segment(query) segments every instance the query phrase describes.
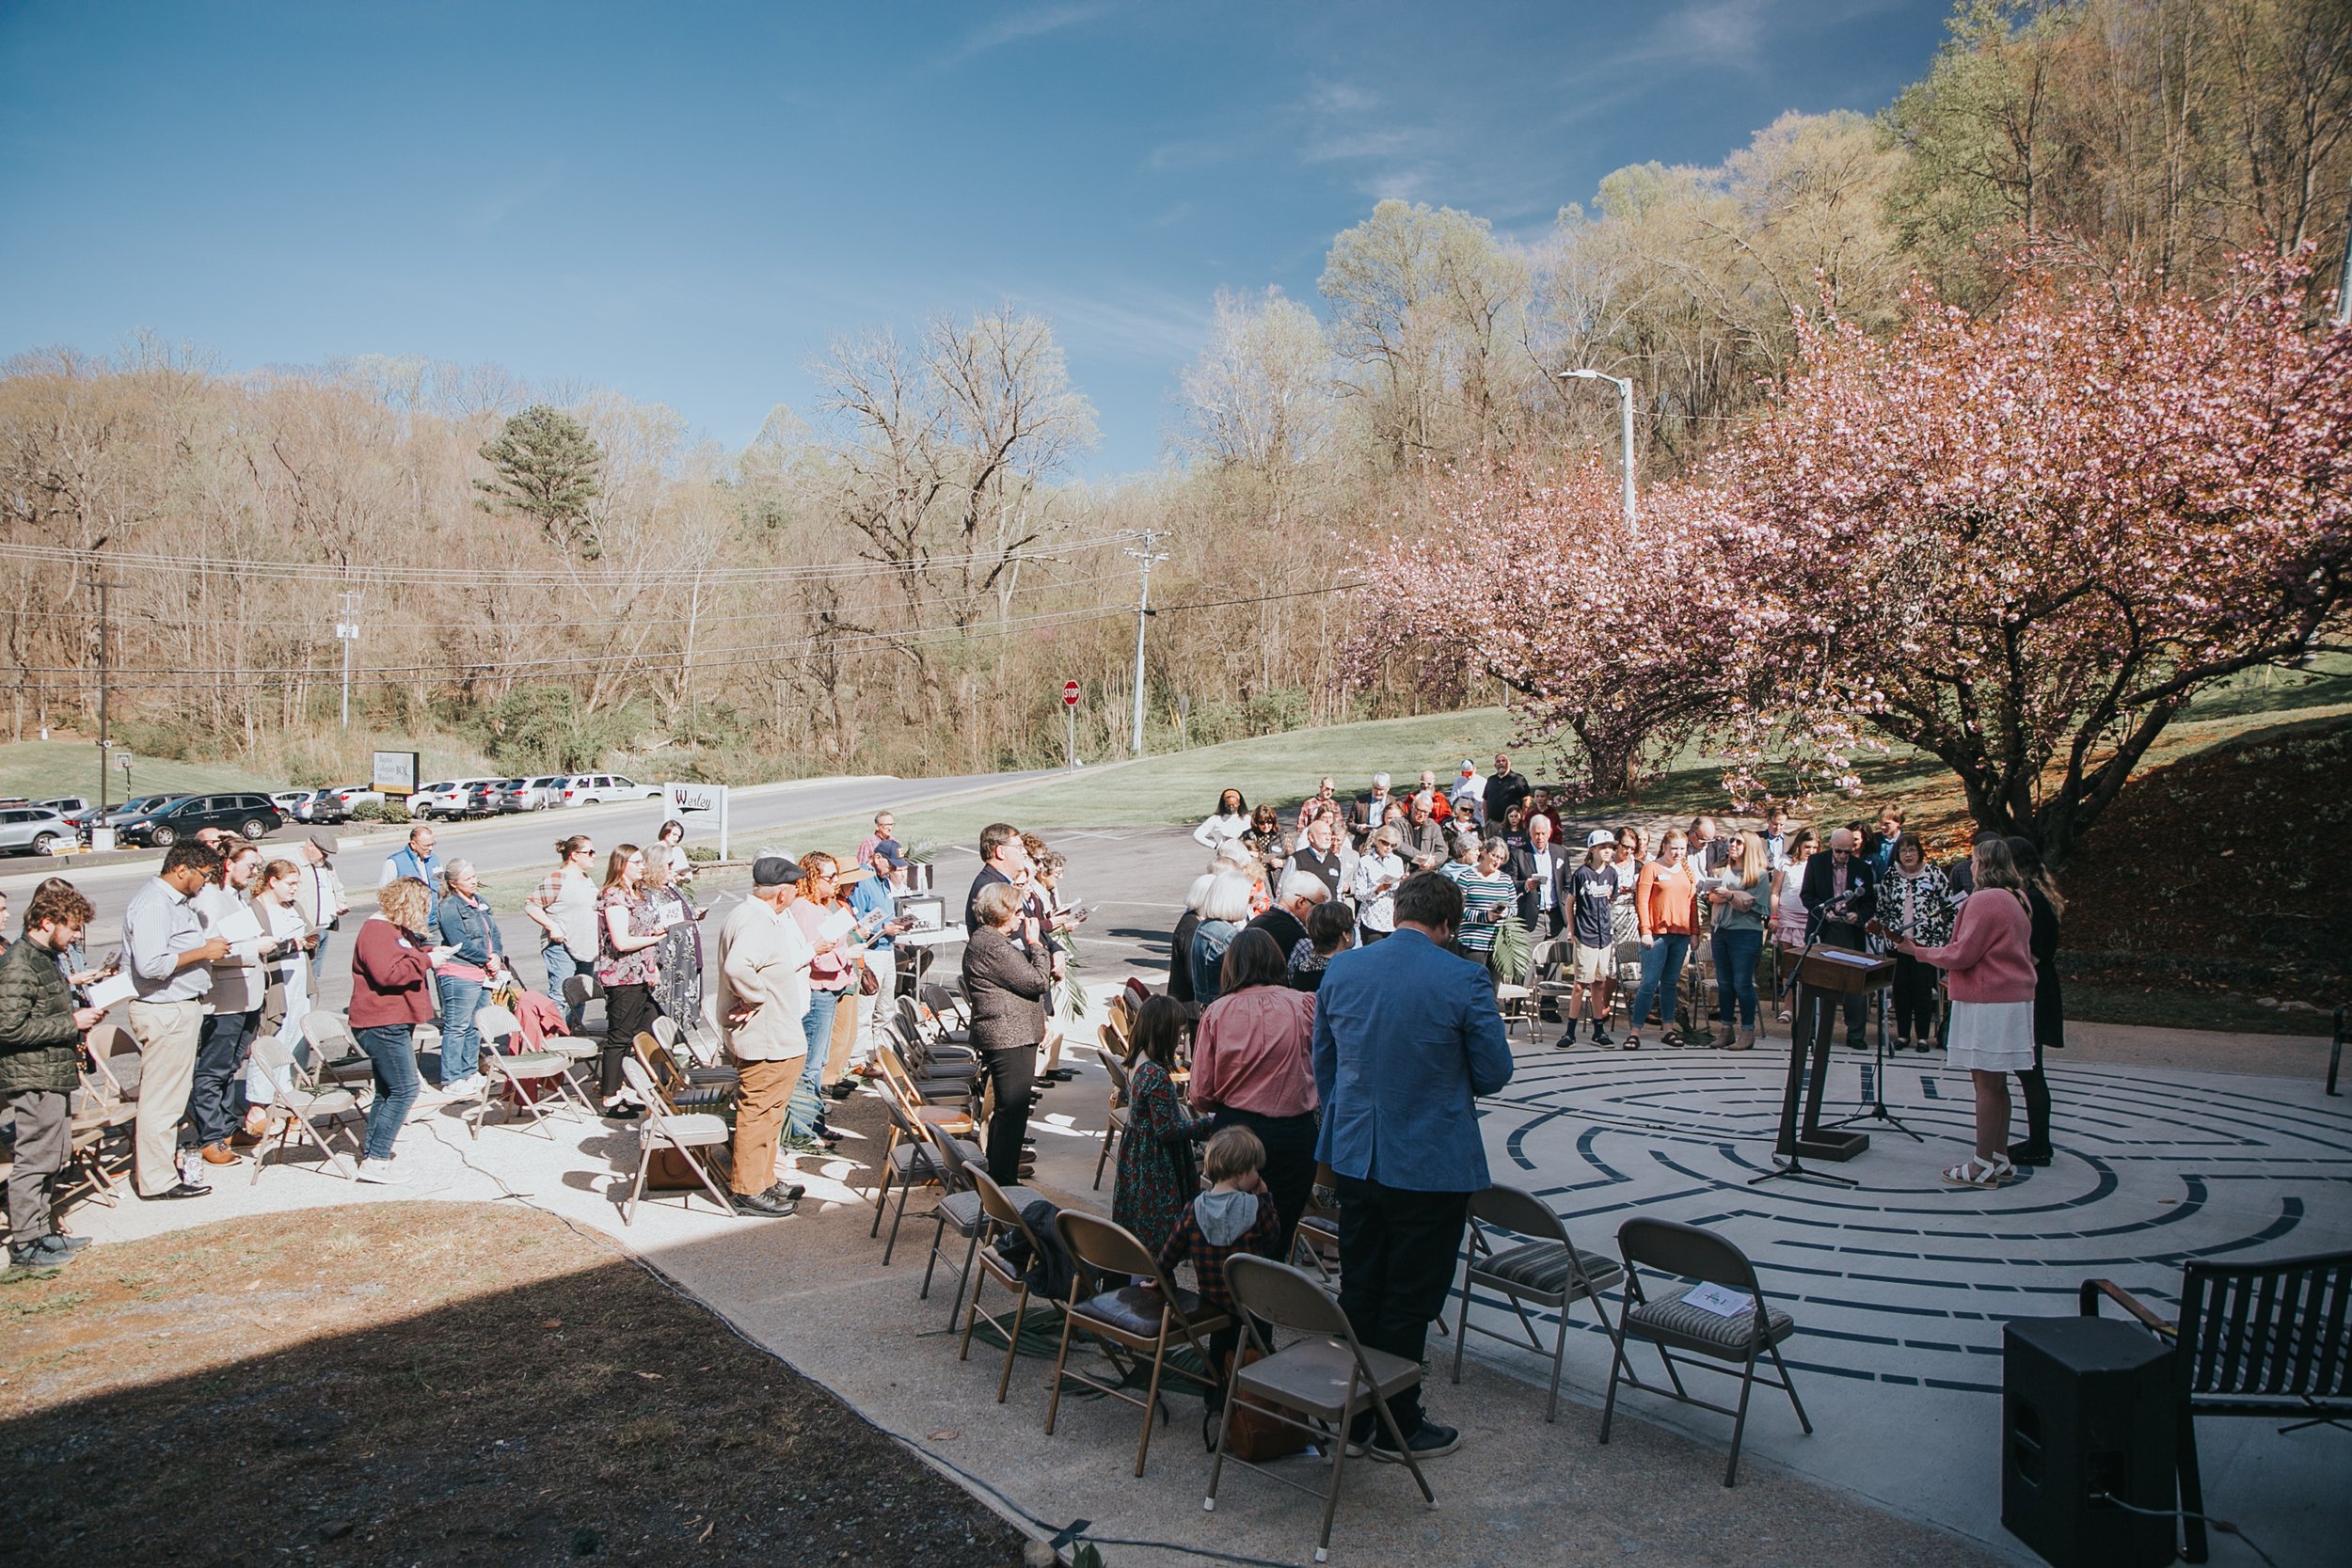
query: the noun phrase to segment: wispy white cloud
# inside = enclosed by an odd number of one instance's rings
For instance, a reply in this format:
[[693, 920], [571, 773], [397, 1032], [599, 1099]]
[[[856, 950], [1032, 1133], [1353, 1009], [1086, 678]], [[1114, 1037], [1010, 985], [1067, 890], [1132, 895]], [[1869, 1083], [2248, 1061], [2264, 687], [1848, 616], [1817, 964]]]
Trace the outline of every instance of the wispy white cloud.
[[1179, 363], [1191, 357], [1204, 341], [1210, 319], [1206, 301], [1188, 298], [1168, 290], [1130, 285], [1106, 292], [1080, 290], [1032, 292], [1019, 297], [1022, 304], [1051, 321], [1063, 346], [1091, 355], [1137, 359], [1156, 364]]
[[1067, 3], [1036, 6], [1009, 12], [987, 23], [967, 35], [938, 62], [942, 66], [957, 65], [982, 53], [1087, 24], [1113, 9], [1106, 0], [1071, 0]]

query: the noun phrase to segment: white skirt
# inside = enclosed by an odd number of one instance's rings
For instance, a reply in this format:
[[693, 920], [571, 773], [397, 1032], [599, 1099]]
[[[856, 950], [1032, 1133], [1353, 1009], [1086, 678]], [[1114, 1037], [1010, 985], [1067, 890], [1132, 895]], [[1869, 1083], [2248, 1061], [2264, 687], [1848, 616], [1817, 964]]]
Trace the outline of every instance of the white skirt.
[[1947, 1061], [1955, 1069], [2007, 1073], [2033, 1068], [2034, 1002], [2027, 1000], [2006, 1003], [1952, 1002], [1947, 1041]]

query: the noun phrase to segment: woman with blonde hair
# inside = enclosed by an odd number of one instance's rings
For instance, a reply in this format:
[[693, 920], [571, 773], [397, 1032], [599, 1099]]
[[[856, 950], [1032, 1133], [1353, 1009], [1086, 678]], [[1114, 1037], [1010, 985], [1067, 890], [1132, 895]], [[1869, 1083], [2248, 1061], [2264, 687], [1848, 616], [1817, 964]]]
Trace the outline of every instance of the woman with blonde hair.
[[803, 1018], [807, 1054], [802, 1080], [793, 1093], [787, 1114], [787, 1137], [803, 1148], [830, 1147], [838, 1140], [826, 1124], [824, 1085], [836, 1012], [855, 982], [853, 933], [856, 923], [839, 888], [839, 861], [829, 853], [815, 851], [801, 856], [800, 895], [786, 913], [799, 925], [816, 956], [809, 974], [809, 1006]]
[[434, 1018], [433, 970], [451, 950], [431, 945], [424, 935], [430, 904], [426, 883], [415, 878], [399, 878], [378, 890], [379, 912], [363, 923], [353, 945], [353, 989], [347, 1015], [355, 1038], [373, 1065], [375, 1087], [358, 1179], [377, 1184], [401, 1185], [407, 1177], [393, 1168], [394, 1140], [418, 1096], [420, 1085], [413, 1042], [414, 1026]]
[[[1727, 840], [1724, 863], [1716, 874], [1700, 878], [1705, 898], [1710, 907], [1710, 951], [1718, 989], [1719, 1034], [1715, 1045], [1725, 1050], [1752, 1050], [1756, 1038], [1758, 1003], [1756, 975], [1761, 954], [1770, 899], [1765, 850], [1760, 834], [1751, 831], [1737, 833]], [[1735, 1033], [1735, 1002], [1738, 1026]]]
[[[1896, 939], [1895, 950], [1944, 970], [1952, 1001], [1947, 1042], [1947, 1062], [1971, 1073], [1977, 1109], [1976, 1154], [1943, 1172], [1946, 1183], [1960, 1187], [1994, 1188], [2014, 1178], [2008, 1139], [2011, 1102], [2006, 1075], [2035, 1067], [2034, 1006], [2037, 979], [2031, 949], [2031, 921], [2028, 903], [2008, 840], [1990, 835], [1975, 847], [1971, 861], [1973, 891], [1962, 905], [1950, 943], [1924, 948], [1907, 939]], [[1873, 930], [1883, 936], [1885, 928], [1874, 920]]]

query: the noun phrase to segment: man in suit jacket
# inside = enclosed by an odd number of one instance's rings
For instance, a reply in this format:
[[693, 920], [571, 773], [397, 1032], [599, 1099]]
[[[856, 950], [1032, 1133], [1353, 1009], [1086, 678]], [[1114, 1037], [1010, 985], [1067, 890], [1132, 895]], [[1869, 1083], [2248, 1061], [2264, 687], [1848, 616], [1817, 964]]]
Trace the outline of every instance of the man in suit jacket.
[[1030, 863], [1021, 831], [1008, 823], [993, 823], [983, 829], [977, 845], [983, 864], [968, 891], [964, 922], [967, 932], [978, 930], [980, 923], [976, 911], [976, 899], [984, 888], [993, 884], [1018, 881]]
[[1552, 841], [1549, 818], [1537, 818], [1529, 828], [1529, 845], [1511, 853], [1509, 874], [1518, 889], [1518, 916], [1534, 941], [1557, 937], [1562, 930], [1567, 902], [1565, 884], [1573, 865], [1565, 852]]
[[1343, 895], [1349, 885], [1354, 856], [1342, 850], [1337, 844], [1337, 824], [1334, 815], [1327, 813], [1310, 821], [1301, 843], [1295, 847], [1282, 869], [1286, 872], [1303, 872], [1314, 877], [1336, 895]]
[[[1859, 851], [1858, 838], [1849, 828], [1833, 832], [1829, 853], [1813, 855], [1806, 863], [1800, 896], [1813, 926], [1812, 937], [1823, 945], [1860, 950], [1866, 946], [1865, 926], [1874, 914], [1878, 874]], [[1842, 998], [1849, 1047], [1863, 1049], [1865, 996], [1851, 991]]]
[[[1513, 1076], [1511, 1053], [1485, 967], [1445, 950], [1458, 930], [1465, 904], [1459, 885], [1438, 873], [1407, 878], [1394, 895], [1395, 933], [1379, 947], [1343, 951], [1330, 961], [1318, 995], [1311, 1051], [1322, 1119], [1316, 1158], [1333, 1169], [1341, 1200], [1342, 1307], [1361, 1341], [1417, 1364], [1423, 1354], [1428, 1322], [1444, 1307], [1465, 1226], [1469, 1197], [1490, 1182], [1475, 1110], [1477, 1097], [1497, 1093]], [[1406, 1440], [1417, 1457], [1435, 1457], [1458, 1448], [1458, 1433], [1424, 1418], [1418, 1386], [1389, 1402]], [[1367, 1412], [1352, 1434], [1380, 1449], [1396, 1441]]]
[[1383, 823], [1391, 799], [1390, 775], [1382, 772], [1373, 775], [1371, 792], [1356, 800], [1350, 808], [1349, 830], [1359, 851], [1369, 838]]

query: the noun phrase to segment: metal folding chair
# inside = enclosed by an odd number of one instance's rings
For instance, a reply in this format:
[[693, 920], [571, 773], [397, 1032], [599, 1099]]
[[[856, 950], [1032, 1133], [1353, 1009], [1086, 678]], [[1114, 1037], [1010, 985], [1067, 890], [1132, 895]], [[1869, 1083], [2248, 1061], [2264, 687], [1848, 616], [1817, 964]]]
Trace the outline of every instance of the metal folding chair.
[[[1006, 1337], [1006, 1354], [995, 1402], [1005, 1403], [1031, 1292], [1025, 1276], [1009, 1266], [992, 1245], [981, 1245], [976, 1254], [970, 1296], [958, 1357], [967, 1360], [976, 1323], [984, 1320]], [[1035, 1259], [1042, 1253], [1041, 1241], [1023, 1217], [1020, 1206], [982, 1169], [966, 1162], [961, 1174], [970, 1181], [980, 1201], [987, 1242], [1009, 1233], [1022, 1235]], [[1015, 1295], [1009, 1313], [1002, 1320], [982, 1311], [981, 1291], [991, 1277]]]
[[[1735, 1423], [1724, 1486], [1734, 1486], [1750, 1393], [1759, 1380], [1787, 1391], [1805, 1435], [1813, 1430], [1776, 1346], [1796, 1330], [1789, 1314], [1768, 1307], [1750, 1261], [1732, 1243], [1703, 1228], [1668, 1220], [1636, 1218], [1620, 1227], [1618, 1241], [1625, 1266], [1620, 1319], [1599, 1441], [1607, 1443], [1618, 1382], [1734, 1418]], [[1688, 1291], [1649, 1301], [1641, 1281], [1641, 1266], [1684, 1280], [1694, 1280], [1747, 1295], [1747, 1309], [1726, 1317], [1687, 1300]], [[1712, 1360], [1738, 1364], [1740, 1386], [1738, 1406], [1730, 1407], [1696, 1398], [1684, 1389], [1677, 1369], [1684, 1366], [1732, 1374], [1729, 1367], [1711, 1366]], [[1651, 1341], [1658, 1350], [1673, 1386], [1672, 1391], [1642, 1383], [1629, 1367], [1625, 1342], [1633, 1337]], [[1778, 1383], [1756, 1377], [1758, 1359], [1768, 1354], [1780, 1377]], [[1676, 1361], [1673, 1350], [1708, 1357], [1710, 1361]]]
[[[945, 1237], [951, 1228], [968, 1243], [965, 1254], [957, 1266], [956, 1289], [950, 1305], [949, 1331], [954, 1332], [966, 1288], [973, 1278], [974, 1257], [988, 1227], [981, 1199], [972, 1178], [976, 1172], [984, 1174], [984, 1167], [968, 1164], [959, 1142], [933, 1124], [924, 1126], [935, 1166], [942, 1172], [941, 1196], [930, 1215], [936, 1226], [918, 1299], [927, 1299], [935, 1267], [942, 1259], [951, 1257], [945, 1249]], [[999, 1190], [1018, 1209], [1036, 1199], [1040, 1195], [1019, 1185]]]
[[[1435, 1497], [1388, 1402], [1422, 1380], [1419, 1364], [1360, 1344], [1339, 1306], [1313, 1278], [1298, 1269], [1242, 1253], [1226, 1260], [1225, 1278], [1241, 1314], [1247, 1344], [1262, 1354], [1248, 1365], [1235, 1354], [1220, 1418], [1204, 1510], [1214, 1512], [1223, 1466], [1231, 1462], [1311, 1495], [1318, 1492], [1287, 1475], [1228, 1454], [1229, 1419], [1244, 1394], [1252, 1401], [1252, 1414], [1304, 1431], [1330, 1454], [1315, 1561], [1326, 1561], [1352, 1427], [1359, 1414], [1372, 1410], [1429, 1504]], [[1279, 1351], [1258, 1334], [1259, 1320], [1304, 1337]]]
[[[1109, 1221], [1073, 1210], [1058, 1213], [1056, 1227], [1073, 1266], [1072, 1294], [1065, 1308], [1045, 1426], [1046, 1434], [1053, 1434], [1066, 1378], [1143, 1409], [1143, 1417], [1133, 1474], [1144, 1474], [1154, 1413], [1163, 1413], [1160, 1392], [1168, 1351], [1179, 1341], [1189, 1346], [1212, 1377], [1215, 1365], [1206, 1338], [1230, 1324], [1226, 1314], [1205, 1306], [1196, 1292], [1178, 1289], [1160, 1267], [1154, 1255], [1132, 1233]], [[1073, 1332], [1084, 1332], [1101, 1346], [1122, 1379], [1114, 1385], [1068, 1368]], [[1134, 1358], [1149, 1353], [1151, 1370], [1146, 1395], [1139, 1399], [1125, 1386]], [[1111, 1279], [1143, 1279], [1151, 1282], [1092, 1290]]]
[[475, 1026], [482, 1048], [479, 1060], [498, 1092], [484, 1092], [463, 1115], [472, 1137], [478, 1139], [483, 1119], [494, 1108], [505, 1114], [516, 1109], [530, 1113], [524, 1130], [553, 1140], [553, 1133], [543, 1125], [550, 1118], [549, 1102], [568, 1115], [575, 1110], [593, 1120], [596, 1111], [570, 1076], [570, 1059], [558, 1052], [519, 1048], [520, 1023], [512, 1010], [495, 1004], [484, 1004], [475, 1014]]
[[[1579, 1299], [1590, 1300], [1604, 1333], [1612, 1331], [1598, 1294], [1623, 1278], [1624, 1269], [1615, 1259], [1577, 1250], [1556, 1213], [1532, 1194], [1498, 1183], [1470, 1196], [1467, 1263], [1461, 1287], [1453, 1382], [1460, 1383], [1468, 1333], [1474, 1331], [1527, 1347], [1552, 1362], [1546, 1419], [1555, 1421], [1570, 1306]], [[1470, 1323], [1470, 1296], [1479, 1288], [1503, 1295], [1517, 1317], [1524, 1338]], [[1547, 1348], [1524, 1307], [1527, 1302], [1558, 1314], [1554, 1343]], [[1515, 1244], [1496, 1245], [1496, 1231], [1515, 1233], [1528, 1240]]]
[[[359, 1098], [354, 1090], [340, 1086], [324, 1086], [296, 1062], [291, 1050], [275, 1034], [260, 1034], [251, 1042], [252, 1056], [270, 1075], [276, 1086], [275, 1105], [287, 1112], [274, 1147], [282, 1165], [288, 1140], [296, 1134], [318, 1148], [331, 1169], [347, 1180], [357, 1180], [357, 1166], [347, 1166], [332, 1148], [331, 1135], [345, 1117], [359, 1121]], [[257, 1146], [249, 1185], [257, 1184], [270, 1148]], [[364, 1157], [364, 1142], [357, 1125], [344, 1130], [351, 1132], [354, 1159]]]
[[[625, 1082], [644, 1102], [644, 1115], [635, 1126], [640, 1158], [623, 1210], [624, 1225], [633, 1224], [633, 1213], [655, 1151], [665, 1148], [676, 1150], [691, 1168], [703, 1187], [725, 1213], [735, 1214], [734, 1202], [716, 1181], [698, 1150], [731, 1144], [732, 1132], [721, 1117], [703, 1113], [675, 1114], [666, 1110], [660, 1091], [644, 1064], [629, 1054], [620, 1060]], [[681, 1191], [681, 1205], [691, 1209], [691, 1187]]]

